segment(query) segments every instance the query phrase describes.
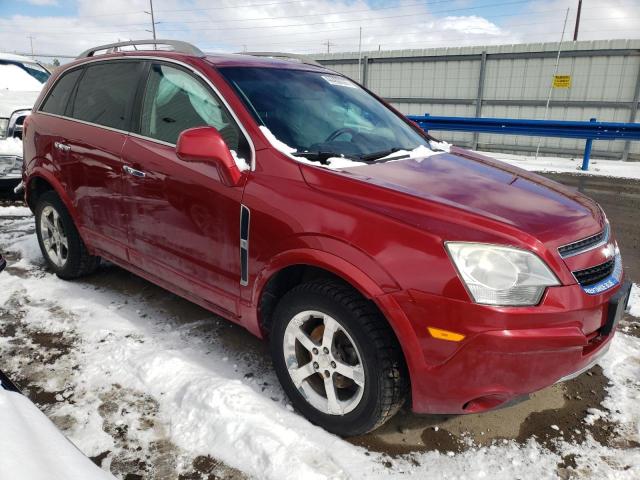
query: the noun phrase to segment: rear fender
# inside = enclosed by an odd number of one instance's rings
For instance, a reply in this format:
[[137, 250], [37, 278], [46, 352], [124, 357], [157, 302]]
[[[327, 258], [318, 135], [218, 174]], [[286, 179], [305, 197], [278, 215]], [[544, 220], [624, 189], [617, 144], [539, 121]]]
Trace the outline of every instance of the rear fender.
[[[76, 227], [80, 232], [81, 228], [78, 214], [72, 202], [61, 183], [60, 183], [52, 169], [55, 168], [47, 159], [41, 159], [36, 165], [31, 168], [27, 180], [25, 187], [25, 197], [27, 204], [31, 206], [31, 201], [30, 199], [32, 183], [37, 179], [45, 180], [53, 189], [61, 199], [71, 216]], [[35, 204], [31, 207], [35, 214]]]

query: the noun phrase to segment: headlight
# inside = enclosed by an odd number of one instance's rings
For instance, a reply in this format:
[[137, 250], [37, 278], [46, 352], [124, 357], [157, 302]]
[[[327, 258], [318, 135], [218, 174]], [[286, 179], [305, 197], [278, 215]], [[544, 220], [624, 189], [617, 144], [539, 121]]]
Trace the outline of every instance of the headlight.
[[4, 139], [6, 137], [7, 133], [9, 119], [7, 118], [0, 118], [0, 138]]
[[547, 286], [559, 285], [559, 281], [544, 262], [534, 253], [519, 249], [488, 244], [475, 243], [447, 242], [446, 247], [452, 260], [471, 295], [476, 303], [503, 306], [525, 306], [538, 304]]

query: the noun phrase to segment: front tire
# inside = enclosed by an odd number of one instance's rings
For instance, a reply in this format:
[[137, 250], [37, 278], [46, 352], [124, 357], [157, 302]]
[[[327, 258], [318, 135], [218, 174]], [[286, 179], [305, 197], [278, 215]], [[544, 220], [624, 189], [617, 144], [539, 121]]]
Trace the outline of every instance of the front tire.
[[59, 196], [53, 191], [47, 191], [38, 198], [35, 210], [36, 232], [40, 248], [48, 266], [57, 276], [63, 279], [74, 279], [91, 273], [96, 270], [100, 262], [100, 257], [90, 255], [76, 228], [68, 211]]
[[404, 403], [408, 393], [408, 375], [400, 347], [391, 328], [372, 303], [364, 298], [350, 286], [335, 280], [320, 279], [299, 285], [285, 295], [276, 308], [270, 342], [275, 370], [282, 385], [294, 407], [313, 423], [341, 436], [360, 435], [375, 429], [391, 418]]

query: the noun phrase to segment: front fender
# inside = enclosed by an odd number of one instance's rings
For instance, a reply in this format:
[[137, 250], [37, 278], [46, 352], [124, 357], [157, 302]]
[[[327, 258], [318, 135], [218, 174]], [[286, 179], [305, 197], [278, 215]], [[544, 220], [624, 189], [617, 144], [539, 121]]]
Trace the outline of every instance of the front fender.
[[[343, 279], [359, 291], [364, 296], [374, 302], [388, 322], [399, 341], [410, 375], [424, 364], [424, 359], [420, 354], [420, 347], [414, 330], [408, 318], [391, 293], [400, 291], [400, 287], [391, 276], [370, 257], [346, 243], [332, 240], [333, 246], [351, 250], [350, 261], [345, 260], [342, 256], [315, 248], [298, 248], [284, 251], [274, 256], [256, 277], [251, 290], [251, 306], [245, 305], [241, 314], [245, 320], [242, 324], [261, 339], [264, 335], [260, 327], [258, 308], [261, 296], [268, 282], [272, 277], [285, 268], [298, 265], [308, 265], [324, 269]], [[327, 245], [327, 238], [322, 238], [323, 245]]]

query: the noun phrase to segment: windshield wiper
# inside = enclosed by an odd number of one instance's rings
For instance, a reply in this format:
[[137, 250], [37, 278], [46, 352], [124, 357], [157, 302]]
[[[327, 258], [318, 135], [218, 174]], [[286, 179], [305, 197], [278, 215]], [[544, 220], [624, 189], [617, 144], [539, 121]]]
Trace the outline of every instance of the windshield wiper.
[[[398, 151], [402, 150], [401, 148], [395, 147], [393, 148], [368, 154], [360, 156], [359, 159], [361, 161], [368, 162], [372, 162], [381, 159]], [[403, 158], [405, 155], [400, 155], [402, 156], [391, 158], [394, 159]]]
[[317, 151], [315, 152], [294, 152], [292, 155], [305, 158], [312, 161], [317, 161], [321, 163], [326, 165], [329, 158], [346, 158], [352, 160], [359, 160], [356, 158], [348, 157], [343, 154], [335, 152], [321, 151]]

